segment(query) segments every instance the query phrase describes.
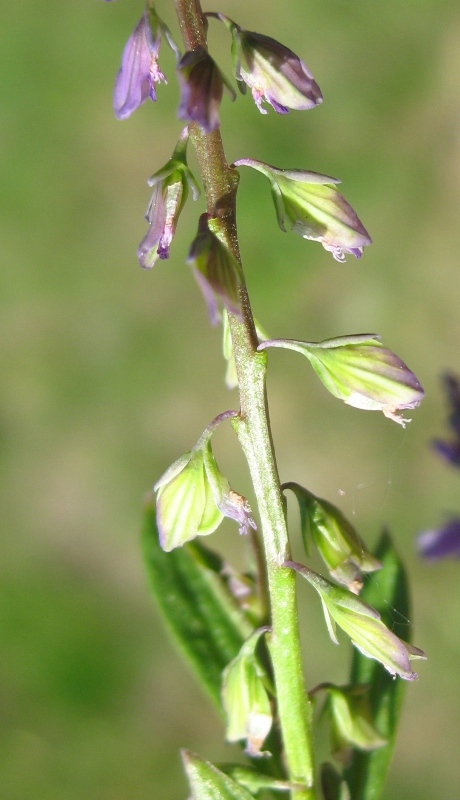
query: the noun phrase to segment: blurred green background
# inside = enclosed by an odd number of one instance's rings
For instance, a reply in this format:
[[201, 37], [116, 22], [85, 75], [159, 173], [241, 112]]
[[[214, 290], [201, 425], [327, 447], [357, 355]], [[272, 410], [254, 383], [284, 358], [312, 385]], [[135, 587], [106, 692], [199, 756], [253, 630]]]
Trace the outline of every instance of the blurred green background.
[[[193, 444], [210, 419], [238, 401], [224, 387], [220, 332], [209, 327], [203, 303], [184, 260], [204, 201], [186, 205], [170, 259], [146, 274], [138, 268], [135, 252], [145, 230], [143, 216], [149, 195], [146, 179], [168, 159], [181, 127], [175, 115], [178, 99], [172, 55], [163, 47], [161, 62], [170, 84], [125, 123], [114, 120], [110, 95], [124, 44], [142, 11], [141, 0], [59, 2], [26, 0], [2, 6], [0, 33], [1, 308], [0, 483], [3, 544], [0, 565], [0, 705], [0, 795], [3, 800], [177, 800], [188, 795], [176, 750], [184, 745], [215, 761], [228, 758], [222, 726], [167, 639], [148, 595], [139, 544], [143, 494], [170, 463]], [[342, 507], [370, 545], [388, 524], [407, 563], [413, 587], [415, 641], [430, 655], [417, 683], [408, 687], [399, 739], [384, 797], [400, 800], [450, 799], [459, 795], [460, 565], [452, 562], [428, 567], [417, 560], [413, 535], [460, 509], [460, 475], [439, 462], [429, 448], [430, 438], [445, 434], [446, 409], [438, 378], [444, 369], [460, 369], [460, 11], [458, 0], [302, 1], [255, 3], [223, 0], [218, 8], [246, 27], [274, 36], [303, 57], [321, 86], [326, 102], [307, 114], [259, 115], [250, 97], [222, 101], [222, 130], [228, 158], [254, 157], [279, 166], [305, 168], [342, 178], [343, 190], [375, 240], [360, 262], [337, 263], [319, 245], [279, 231], [265, 180], [255, 172], [242, 172], [238, 207], [242, 254], [255, 314], [272, 336], [318, 340], [347, 333], [374, 331], [416, 371], [427, 393], [406, 432], [382, 416], [350, 409], [328, 395], [299, 355], [276, 351], [270, 355], [269, 391], [274, 435], [282, 480], [296, 480]], [[344, 643], [339, 651], [329, 642], [316, 598], [302, 586], [302, 629], [310, 654], [305, 666], [309, 687], [321, 680], [346, 681], [349, 654]], [[246, 469], [231, 432], [216, 436], [216, 456], [236, 489], [251, 495]], [[209, 541], [242, 563], [245, 545], [229, 523]], [[211, 44], [224, 71], [230, 72], [227, 34], [211, 21]], [[172, 3], [159, 2], [158, 9], [177, 36]], [[300, 557], [297, 518], [292, 514], [294, 549]]]

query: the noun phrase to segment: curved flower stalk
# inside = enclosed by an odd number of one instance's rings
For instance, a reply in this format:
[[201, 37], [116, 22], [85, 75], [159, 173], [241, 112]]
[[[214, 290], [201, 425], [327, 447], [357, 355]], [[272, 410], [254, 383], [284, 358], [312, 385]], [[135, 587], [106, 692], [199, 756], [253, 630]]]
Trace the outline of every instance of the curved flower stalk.
[[308, 110], [321, 103], [323, 99], [320, 89], [304, 62], [288, 48], [270, 37], [245, 30], [221, 13], [207, 12], [206, 16], [216, 18], [222, 21], [232, 34], [232, 50], [234, 74], [241, 92], [245, 93], [247, 85], [251, 90], [253, 98], [260, 112], [265, 115], [268, 111], [261, 106], [264, 101], [270, 104], [278, 114], [287, 114], [290, 109], [301, 110]]
[[178, 117], [189, 122], [196, 122], [207, 134], [219, 127], [219, 109], [222, 98], [224, 85], [234, 101], [236, 94], [233, 88], [227, 81], [214, 61], [202, 46], [192, 51], [186, 52], [177, 65], [177, 71], [181, 92], [181, 99], [178, 111]]
[[239, 159], [233, 163], [233, 167], [248, 166], [262, 173], [269, 179], [276, 211], [279, 227], [286, 232], [285, 222], [287, 218], [293, 231], [304, 238], [320, 242], [327, 251], [331, 252], [335, 260], [343, 262], [347, 253], [360, 259], [364, 247], [371, 244], [372, 240], [354, 210], [337, 190], [335, 186], [341, 182], [337, 179], [313, 172], [298, 170], [282, 170], [253, 159]]
[[377, 334], [362, 334], [335, 338], [318, 343], [312, 343], [281, 339], [262, 342], [257, 349], [262, 350], [268, 347], [279, 347], [297, 351], [308, 358], [313, 368], [327, 389], [336, 397], [343, 400], [346, 404], [365, 410], [380, 410], [386, 416], [404, 427], [409, 420], [398, 416], [398, 411], [416, 408], [423, 398], [424, 392], [417, 378], [399, 357], [383, 346]]
[[419, 676], [410, 668], [410, 660], [427, 658], [423, 651], [400, 639], [388, 629], [381, 619], [380, 614], [345, 588], [336, 586], [304, 565], [287, 560], [283, 566], [293, 569], [309, 581], [319, 594], [322, 602], [326, 622], [331, 639], [335, 644], [339, 643], [336, 634], [336, 624], [349, 636], [353, 644], [366, 656], [380, 662], [391, 675], [397, 675], [406, 680], [414, 680]]
[[187, 164], [186, 155], [186, 150], [188, 138], [188, 128], [185, 128], [171, 158], [166, 165], [149, 179], [148, 184], [154, 188], [145, 217], [149, 225], [149, 230], [139, 245], [137, 255], [141, 267], [145, 269], [151, 269], [158, 259], [168, 259], [170, 246], [175, 232], [178, 219], [186, 201], [190, 188], [194, 201], [198, 197], [200, 190]]
[[148, 98], [156, 102], [156, 93], [155, 84], [162, 81], [167, 83], [166, 79], [158, 65], [158, 58], [161, 39], [161, 23], [154, 9], [150, 8], [145, 11], [128, 40], [123, 52], [121, 66], [115, 81], [113, 104], [115, 114], [118, 119], [126, 119]]

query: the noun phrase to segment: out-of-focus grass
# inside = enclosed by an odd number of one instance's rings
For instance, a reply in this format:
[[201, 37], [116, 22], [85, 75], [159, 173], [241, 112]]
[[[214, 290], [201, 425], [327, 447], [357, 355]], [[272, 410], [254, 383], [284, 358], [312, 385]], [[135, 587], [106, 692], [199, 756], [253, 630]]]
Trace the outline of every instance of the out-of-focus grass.
[[[212, 416], [237, 402], [224, 388], [219, 331], [209, 329], [204, 308], [184, 259], [204, 201], [186, 206], [170, 258], [147, 274], [138, 269], [134, 251], [145, 230], [146, 178], [166, 160], [181, 128], [174, 114], [178, 99], [172, 55], [161, 52], [170, 85], [158, 88], [158, 99], [121, 124], [111, 114], [111, 89], [124, 43], [142, 10], [141, 2], [24, 2], [3, 8], [0, 32], [1, 101], [0, 332], [0, 484], [3, 539], [0, 594], [1, 664], [0, 795], [7, 800], [114, 800], [186, 797], [176, 750], [185, 745], [212, 759], [226, 758], [221, 725], [170, 648], [147, 595], [138, 539], [143, 494], [168, 464], [193, 443]], [[394, 800], [453, 798], [458, 790], [459, 566], [451, 563], [429, 568], [416, 561], [413, 532], [439, 522], [446, 511], [460, 509], [460, 479], [432, 456], [427, 442], [442, 431], [445, 411], [437, 377], [444, 368], [459, 369], [460, 67], [460, 14], [456, 0], [345, 4], [336, 0], [254, 5], [224, 0], [219, 8], [245, 26], [278, 38], [304, 57], [324, 91], [325, 104], [309, 113], [261, 117], [249, 97], [222, 103], [222, 128], [229, 160], [248, 155], [280, 166], [301, 167], [337, 176], [375, 241], [359, 263], [337, 264], [320, 246], [280, 232], [263, 177], [242, 172], [239, 197], [241, 247], [255, 314], [272, 335], [314, 340], [352, 332], [376, 331], [418, 374], [428, 395], [405, 432], [380, 416], [349, 409], [328, 396], [296, 354], [271, 353], [269, 384], [274, 433], [282, 479], [295, 479], [341, 506], [371, 543], [384, 523], [393, 530], [412, 577], [416, 642], [429, 652], [418, 683], [409, 688], [398, 748], [384, 797]], [[304, 638], [318, 647], [315, 663], [306, 663], [308, 682], [345, 678], [347, 651], [343, 646], [343, 668], [327, 637], [314, 599], [302, 588]], [[251, 493], [242, 460], [230, 433], [221, 433], [216, 453], [237, 489]], [[230, 70], [226, 34], [212, 21], [211, 41], [227, 74]], [[229, 525], [214, 540], [240, 560], [242, 544]], [[160, 11], [175, 31], [171, 4], [159, 2]]]

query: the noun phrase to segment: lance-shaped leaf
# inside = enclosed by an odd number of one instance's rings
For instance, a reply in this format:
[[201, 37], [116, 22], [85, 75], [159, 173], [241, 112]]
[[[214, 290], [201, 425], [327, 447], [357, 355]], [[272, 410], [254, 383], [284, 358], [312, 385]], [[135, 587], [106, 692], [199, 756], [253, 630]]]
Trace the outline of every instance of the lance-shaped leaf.
[[240, 159], [234, 162], [233, 166], [248, 166], [261, 172], [269, 179], [278, 222], [281, 230], [286, 231], [285, 223], [287, 218], [293, 231], [304, 238], [317, 241], [339, 261], [344, 261], [347, 252], [360, 259], [364, 246], [371, 244], [372, 240], [354, 210], [336, 188], [340, 181], [331, 177], [301, 170], [282, 170], [253, 159]]
[[144, 556], [148, 574], [150, 588], [164, 620], [180, 650], [190, 664], [198, 679], [222, 712], [221, 693], [222, 673], [227, 664], [237, 655], [253, 628], [230, 591], [222, 576], [223, 562], [217, 555], [197, 543], [190, 544], [166, 554], [160, 546], [153, 499], [146, 505], [143, 538]]
[[209, 762], [188, 751], [184, 750], [182, 753], [182, 758], [189, 782], [191, 790], [191, 796], [192, 800], [253, 800], [251, 794], [242, 786], [237, 783], [228, 775], [222, 772], [216, 767]]
[[[406, 686], [403, 681], [396, 681], [375, 661], [371, 661], [355, 649], [350, 676], [350, 683], [365, 683], [370, 685], [370, 700], [374, 724], [387, 741], [386, 746], [369, 753], [354, 751], [350, 765], [345, 769], [345, 777], [350, 787], [353, 800], [376, 800], [380, 797], [393, 749], [403, 697]], [[375, 555], [383, 564], [376, 580], [369, 579], [362, 591], [362, 597], [380, 612], [383, 621], [399, 636], [409, 641], [411, 636], [409, 592], [407, 577], [402, 563], [394, 548], [389, 534], [384, 532], [375, 550]]]
[[264, 627], [258, 629], [246, 640], [237, 656], [225, 668], [222, 679], [222, 698], [227, 717], [227, 726], [226, 739], [230, 742], [246, 740], [246, 753], [251, 757], [259, 757], [263, 755], [261, 748], [272, 726], [272, 712], [267, 690], [268, 682], [268, 677], [255, 652], [260, 636], [269, 629]]
[[379, 661], [392, 676], [398, 675], [406, 680], [414, 680], [419, 676], [411, 669], [410, 660], [427, 658], [423, 651], [398, 638], [384, 623], [377, 611], [345, 588], [337, 586], [303, 565], [287, 560], [285, 566], [290, 567], [307, 579], [320, 595], [327, 625], [332, 641], [337, 644], [336, 624], [349, 636], [352, 642], [359, 651], [369, 658]]
[[313, 368], [327, 389], [336, 397], [343, 400], [347, 404], [363, 410], [381, 410], [384, 415], [405, 427], [410, 420], [398, 416], [398, 411], [417, 407], [423, 398], [424, 392], [416, 376], [399, 357], [383, 346], [377, 334], [358, 334], [331, 339], [316, 343], [279, 339], [262, 342], [259, 346], [259, 351], [268, 347], [281, 347], [299, 352], [308, 358]]
[[362, 572], [372, 572], [381, 568], [381, 563], [367, 550], [363, 541], [358, 535], [355, 529], [336, 506], [329, 502], [316, 497], [303, 487], [295, 483], [290, 482], [283, 485], [283, 490], [290, 489], [295, 495], [299, 504], [301, 523], [301, 531], [307, 556], [309, 552], [310, 538], [314, 542], [332, 577], [338, 582], [346, 586], [353, 592], [358, 594], [362, 586]]

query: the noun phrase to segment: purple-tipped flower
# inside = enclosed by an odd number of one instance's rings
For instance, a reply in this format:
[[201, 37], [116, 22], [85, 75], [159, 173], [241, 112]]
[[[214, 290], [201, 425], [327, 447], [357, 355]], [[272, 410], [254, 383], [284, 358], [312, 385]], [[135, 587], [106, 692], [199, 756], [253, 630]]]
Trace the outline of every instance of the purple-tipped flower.
[[196, 122], [208, 134], [220, 125], [219, 111], [224, 85], [235, 100], [235, 93], [224, 77], [214, 61], [204, 48], [200, 47], [194, 50], [186, 52], [177, 65], [177, 69], [181, 93], [181, 99], [177, 117], [189, 122]]
[[259, 351], [268, 347], [278, 347], [295, 350], [308, 358], [313, 368], [327, 389], [336, 397], [343, 400], [347, 404], [363, 410], [381, 410], [384, 415], [405, 427], [405, 423], [411, 421], [398, 416], [398, 411], [417, 407], [423, 398], [424, 392], [417, 378], [399, 357], [382, 346], [379, 335], [373, 334], [362, 334], [335, 338], [318, 343], [310, 343], [292, 340], [277, 339], [263, 342], [258, 346]]
[[282, 170], [252, 159], [239, 159], [233, 166], [249, 166], [263, 173], [270, 181], [278, 222], [281, 230], [286, 231], [285, 223], [286, 217], [293, 231], [306, 239], [319, 241], [326, 250], [331, 252], [337, 261], [344, 261], [347, 252], [360, 259], [364, 247], [373, 242], [353, 209], [337, 190], [338, 179], [302, 170]]
[[217, 220], [210, 219], [208, 213], [203, 213], [200, 218], [197, 235], [191, 245], [187, 260], [188, 264], [192, 265], [194, 276], [207, 304], [211, 324], [216, 324], [218, 320], [218, 314], [216, 298], [220, 298], [227, 310], [235, 314], [241, 314], [241, 303], [239, 295], [240, 277], [240, 268], [238, 262], [228, 248], [210, 228], [216, 224]]
[[428, 561], [436, 561], [445, 558], [460, 558], [460, 518], [454, 517], [446, 522], [442, 527], [435, 529], [425, 531], [419, 534], [417, 538], [417, 546], [420, 553], [423, 558]]
[[255, 103], [261, 113], [268, 113], [261, 105], [265, 101], [271, 105], [276, 112], [285, 115], [290, 109], [307, 110], [322, 102], [322, 95], [319, 87], [303, 61], [288, 48], [271, 38], [257, 33], [244, 30], [224, 15], [211, 13], [207, 16], [216, 16], [225, 24], [232, 34], [232, 51], [235, 77], [240, 89], [244, 93], [247, 85], [251, 90]]
[[336, 624], [350, 637], [352, 642], [364, 655], [381, 663], [390, 674], [399, 676], [406, 680], [416, 680], [417, 674], [411, 670], [410, 660], [427, 658], [423, 651], [398, 638], [383, 622], [378, 612], [346, 589], [335, 585], [307, 567], [296, 562], [286, 561], [284, 566], [292, 568], [308, 580], [320, 596], [327, 626], [332, 641], [337, 644]]
[[190, 187], [195, 200], [199, 193], [199, 189], [192, 174], [187, 165], [186, 156], [186, 149], [188, 137], [188, 132], [185, 128], [172, 157], [165, 166], [152, 176], [148, 182], [154, 188], [145, 217], [149, 224], [148, 232], [138, 247], [138, 259], [142, 268], [147, 269], [152, 268], [158, 259], [169, 259], [169, 248], [176, 229], [178, 218], [187, 198]]
[[128, 40], [123, 52], [121, 67], [117, 75], [114, 88], [113, 105], [116, 117], [120, 119], [126, 119], [149, 97], [152, 101], [156, 100], [155, 82], [166, 80], [158, 65], [158, 58], [161, 36], [159, 20], [154, 10], [145, 11]]

